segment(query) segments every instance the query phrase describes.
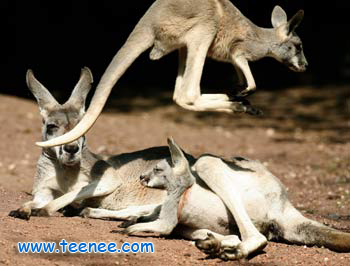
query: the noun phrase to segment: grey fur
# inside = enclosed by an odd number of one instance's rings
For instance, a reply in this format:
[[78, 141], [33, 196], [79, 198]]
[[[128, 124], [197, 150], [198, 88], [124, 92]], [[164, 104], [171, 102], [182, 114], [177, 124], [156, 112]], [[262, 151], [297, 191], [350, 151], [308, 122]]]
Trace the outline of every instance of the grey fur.
[[[181, 198], [186, 190], [194, 184], [195, 179], [191, 173], [190, 175], [190, 167], [187, 160], [181, 160], [185, 156], [179, 147], [173, 144], [174, 142], [172, 138], [168, 139], [170, 154], [171, 152], [172, 166], [171, 170], [169, 167], [169, 163], [165, 160], [158, 163], [156, 167], [144, 174], [140, 178], [141, 182], [144, 186], [156, 188], [166, 189], [167, 193], [167, 196], [163, 204], [156, 220], [146, 223], [147, 220], [153, 220], [155, 216], [151, 215], [148, 219], [142, 219], [143, 221], [142, 227], [149, 231], [154, 232], [153, 228], [157, 228], [159, 233], [166, 235], [170, 234], [178, 223], [180, 214], [178, 212], [178, 206]], [[130, 226], [127, 233], [132, 233], [132, 229]]]
[[[149, 171], [140, 183], [148, 187], [165, 187], [168, 191], [168, 198], [162, 205], [163, 214], [156, 220], [161, 227], [169, 229], [166, 225], [175, 228], [174, 219], [180, 209], [178, 205], [181, 197], [188, 196], [170, 193], [175, 190], [183, 192], [188, 189], [188, 185], [191, 184], [190, 190], [197, 190], [198, 183], [193, 184], [191, 180], [200, 178], [220, 197], [233, 216], [235, 223], [228, 219], [224, 219], [216, 213], [216, 228], [225, 231], [235, 227], [237, 222], [242, 241], [232, 236], [215, 236], [213, 232], [207, 232], [207, 237], [203, 239], [198, 238], [195, 245], [205, 253], [225, 259], [239, 259], [245, 257], [252, 252], [263, 248], [266, 244], [266, 239], [284, 241], [297, 244], [324, 246], [336, 251], [350, 252], [350, 235], [328, 227], [306, 218], [294, 208], [288, 200], [286, 191], [281, 183], [260, 163], [241, 158], [228, 161], [212, 155], [203, 155], [198, 160], [193, 162], [191, 169], [187, 166], [185, 171], [177, 171], [175, 167], [165, 161], [158, 163], [155, 169], [161, 168], [161, 171]], [[203, 196], [202, 200], [198, 200], [195, 205], [191, 200], [183, 199], [185, 206], [181, 206], [182, 212], [178, 223], [185, 224], [191, 224], [188, 217], [195, 216], [194, 211], [197, 215], [197, 223], [209, 216], [210, 201]], [[130, 233], [140, 232], [146, 227], [148, 232], [150, 223], [139, 223], [129, 226], [126, 230]], [[183, 154], [179, 153], [174, 156], [178, 164], [186, 165], [187, 159]], [[179, 146], [171, 139], [168, 142], [170, 150], [181, 150]], [[225, 187], [230, 187], [230, 181], [237, 187], [227, 191]], [[246, 200], [249, 194], [255, 199]], [[250, 217], [244, 217], [244, 212], [248, 213]], [[236, 208], [231, 202], [236, 200]], [[159, 232], [158, 228], [154, 228], [154, 232]], [[260, 210], [263, 210], [261, 214], [257, 215]], [[231, 165], [238, 165], [234, 169]]]
[[[126, 228], [130, 234], [146, 231], [169, 235], [173, 228], [185, 238], [197, 241], [197, 246], [204, 252], [226, 259], [239, 259], [263, 248], [267, 244], [265, 234], [270, 239], [278, 238], [293, 243], [312, 245], [323, 245], [333, 250], [346, 252], [350, 252], [350, 234], [331, 229], [306, 218], [292, 206], [288, 200], [286, 191], [278, 179], [274, 176], [259, 162], [241, 158], [233, 159], [231, 163], [216, 156], [204, 155], [196, 159], [182, 151], [173, 141], [169, 141], [169, 147], [155, 147], [140, 151], [109, 156], [102, 156], [92, 153], [86, 145], [85, 137], [81, 137], [75, 142], [52, 148], [44, 148], [38, 162], [33, 188], [33, 199], [9, 215], [28, 219], [32, 215], [49, 216], [60, 209], [73, 203], [88, 207], [81, 214], [86, 217], [97, 218], [112, 218], [126, 220], [144, 216], [151, 216], [156, 223], [140, 223]], [[32, 80], [30, 89], [37, 99], [43, 120], [43, 139], [49, 139], [64, 133], [77, 123], [84, 114], [84, 101], [93, 80], [90, 71], [84, 69], [78, 86], [73, 94], [79, 101], [69, 100], [63, 105], [58, 104], [43, 85], [38, 85], [32, 72], [28, 72], [27, 78]], [[140, 181], [140, 176], [146, 176], [161, 165], [167, 178], [165, 187], [168, 191], [160, 189], [145, 188]], [[178, 213], [177, 205], [182, 199], [183, 209]], [[151, 186], [152, 177], [146, 183]], [[185, 197], [181, 194], [186, 190]], [[172, 208], [162, 208], [166, 205]]]
[[256, 85], [248, 64], [249, 61], [255, 61], [267, 56], [272, 57], [285, 64], [295, 71], [305, 71], [307, 64], [302, 48], [301, 41], [294, 31], [301, 21], [304, 11], [300, 11], [288, 22], [284, 11], [279, 7], [275, 8], [272, 17], [272, 21], [275, 27], [267, 29], [256, 26], [248, 19], [228, 0], [156, 0], [135, 27], [125, 43], [114, 57], [102, 77], [98, 85], [87, 114], [77, 126], [67, 134], [51, 141], [37, 143], [40, 147], [45, 147], [65, 144], [79, 138], [91, 128], [101, 111], [113, 87], [127, 69], [141, 53], [152, 47], [150, 58], [156, 61], [174, 50], [179, 50], [179, 67], [173, 97], [174, 101], [185, 109], [196, 111], [215, 111], [232, 113], [237, 112], [246, 112], [252, 114], [259, 114], [260, 112], [242, 100], [232, 100], [227, 94], [201, 94], [200, 83], [202, 72], [206, 57], [221, 61], [232, 63], [236, 69], [240, 83], [246, 88], [237, 96], [246, 96], [256, 89]]

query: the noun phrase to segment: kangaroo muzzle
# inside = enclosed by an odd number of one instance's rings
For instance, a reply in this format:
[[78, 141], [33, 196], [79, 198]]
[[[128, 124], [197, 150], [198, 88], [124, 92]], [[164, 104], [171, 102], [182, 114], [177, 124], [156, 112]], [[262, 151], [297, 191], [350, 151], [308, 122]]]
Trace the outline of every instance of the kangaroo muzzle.
[[58, 158], [59, 158], [60, 162], [64, 165], [70, 166], [75, 165], [79, 163], [81, 159], [82, 141], [80, 139], [77, 141], [75, 141], [71, 143], [60, 146], [60, 150]]

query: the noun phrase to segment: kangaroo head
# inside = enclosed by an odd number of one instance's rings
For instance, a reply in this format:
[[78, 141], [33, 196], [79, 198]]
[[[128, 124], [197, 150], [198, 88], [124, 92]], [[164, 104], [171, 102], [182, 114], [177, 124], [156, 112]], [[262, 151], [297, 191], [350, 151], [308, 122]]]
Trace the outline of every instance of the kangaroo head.
[[140, 176], [140, 181], [143, 186], [145, 186], [155, 188], [165, 189], [169, 188], [171, 180], [173, 180], [175, 177], [171, 167], [169, 163], [166, 159], [162, 159], [164, 160], [159, 161], [153, 168], [144, 174]]
[[273, 9], [271, 21], [275, 31], [276, 42], [272, 45], [271, 50], [271, 55], [276, 59], [281, 62], [285, 64], [292, 70], [297, 72], [301, 72], [305, 71], [308, 64], [306, 59], [304, 55], [303, 49], [302, 42], [295, 32], [295, 30], [301, 22], [304, 16], [304, 10], [299, 10], [288, 22], [287, 16], [284, 10], [281, 7], [277, 6]]
[[[39, 106], [40, 113], [43, 122], [42, 127], [42, 140], [48, 140], [64, 134], [74, 127], [79, 122], [83, 116], [85, 111], [85, 100], [91, 87], [93, 80], [92, 75], [89, 69], [85, 67], [82, 69], [80, 78], [67, 102], [63, 104], [59, 104], [46, 88], [36, 79], [32, 71], [28, 69], [26, 79], [28, 87], [36, 99]], [[85, 145], [85, 138], [84, 136], [75, 141], [64, 145], [53, 147], [43, 149], [43, 153], [51, 159], [58, 160], [60, 164], [69, 166], [79, 164], [81, 157], [81, 153]]]
[[181, 149], [175, 142], [172, 138], [168, 138], [168, 144], [171, 155], [171, 164], [166, 158], [160, 161], [149, 171], [140, 177], [141, 184], [148, 187], [172, 189], [180, 184], [184, 186], [188, 186], [193, 183], [195, 178], [192, 175], [188, 161], [185, 156]]

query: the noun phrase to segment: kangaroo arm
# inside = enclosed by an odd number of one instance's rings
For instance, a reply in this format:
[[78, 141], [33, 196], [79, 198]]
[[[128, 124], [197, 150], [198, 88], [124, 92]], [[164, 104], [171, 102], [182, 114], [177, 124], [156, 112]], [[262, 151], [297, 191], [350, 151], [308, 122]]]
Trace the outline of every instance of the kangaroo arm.
[[[236, 68], [237, 69], [242, 71], [245, 78], [247, 82], [248, 87], [244, 90], [247, 91], [251, 91], [256, 89], [256, 86], [254, 78], [251, 71], [247, 60], [244, 56], [240, 55], [241, 56], [233, 56], [232, 59], [234, 64]], [[241, 76], [240, 80], [242, 78]]]
[[103, 161], [101, 161], [100, 169], [92, 170], [92, 183], [81, 182], [80, 186], [73, 190], [50, 202], [39, 211], [38, 216], [49, 216], [60, 209], [74, 202], [90, 198], [104, 196], [109, 194], [116, 190], [121, 184], [120, 179], [116, 175], [115, 169]]

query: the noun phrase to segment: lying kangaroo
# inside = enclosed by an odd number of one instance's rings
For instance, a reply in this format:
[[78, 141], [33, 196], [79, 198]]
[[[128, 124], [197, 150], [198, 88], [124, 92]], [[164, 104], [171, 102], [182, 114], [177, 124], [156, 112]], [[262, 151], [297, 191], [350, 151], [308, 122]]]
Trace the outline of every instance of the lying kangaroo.
[[[32, 215], [49, 216], [60, 209], [73, 203], [80, 203], [87, 207], [82, 211], [83, 216], [94, 218], [112, 218], [126, 220], [147, 215], [158, 220], [150, 230], [163, 234], [170, 234], [174, 227], [178, 223], [177, 230], [183, 238], [194, 240], [205, 240], [196, 244], [204, 251], [210, 252], [210, 246], [215, 248], [214, 255], [225, 258], [234, 259], [246, 256], [255, 251], [264, 247], [266, 243], [265, 235], [270, 239], [283, 239], [293, 243], [301, 243], [311, 245], [323, 245], [335, 251], [350, 251], [350, 234], [344, 233], [325, 227], [302, 216], [286, 198], [286, 192], [278, 180], [259, 163], [242, 159], [238, 159], [228, 162], [212, 156], [203, 156], [196, 161], [191, 155], [180, 153], [176, 144], [170, 145], [171, 155], [167, 147], [154, 147], [145, 150], [105, 157], [94, 154], [87, 148], [85, 137], [81, 137], [75, 142], [53, 148], [44, 148], [38, 161], [33, 190], [33, 199], [17, 210], [10, 213], [11, 216], [28, 219]], [[27, 84], [37, 100], [43, 121], [42, 130], [42, 139], [47, 140], [63, 134], [76, 124], [84, 114], [86, 97], [92, 84], [92, 75], [88, 69], [84, 68], [69, 100], [63, 105], [59, 104], [42, 84], [36, 80], [31, 70], [27, 74]], [[181, 181], [166, 187], [173, 192], [143, 187], [139, 177], [145, 178], [151, 169], [156, 175], [165, 174], [171, 179], [174, 173]], [[178, 202], [184, 190], [194, 182], [189, 166], [195, 170], [195, 183]], [[131, 233], [144, 230], [144, 225], [135, 225], [127, 229]], [[239, 230], [242, 241], [231, 235]], [[167, 207], [161, 205], [174, 206], [175, 214]], [[177, 213], [176, 205], [183, 206]], [[145, 179], [148, 184], [153, 184]]]
[[150, 58], [155, 61], [175, 50], [179, 50], [179, 66], [173, 98], [175, 102], [186, 109], [196, 111], [245, 112], [256, 114], [256, 110], [252, 110], [250, 106], [245, 105], [241, 100], [231, 101], [229, 96], [225, 94], [201, 94], [200, 83], [203, 67], [207, 56], [216, 60], [232, 63], [237, 71], [241, 86], [247, 81], [246, 89], [238, 95], [244, 96], [254, 91], [256, 87], [254, 79], [247, 62], [258, 60], [264, 57], [272, 57], [285, 64], [295, 71], [304, 71], [307, 65], [300, 38], [296, 35], [295, 30], [302, 20], [304, 15], [302, 10], [298, 11], [288, 22], [286, 12], [277, 5], [272, 12], [272, 22], [273, 28], [266, 29], [257, 26], [248, 19], [228, 0], [156, 0], [140, 20], [125, 43], [115, 56], [103, 75], [98, 85], [90, 106], [82, 121], [70, 132], [56, 139], [37, 143], [40, 147], [47, 147], [65, 144], [78, 139], [90, 129], [101, 112], [106, 101], [114, 85], [138, 56], [148, 48], [153, 47], [150, 53]]
[[[38, 163], [32, 192], [33, 200], [27, 202], [19, 209], [10, 213], [11, 216], [27, 219], [32, 215], [49, 216], [60, 209], [73, 203], [77, 203], [90, 199], [85, 205], [91, 207], [96, 206], [107, 209], [121, 209], [134, 205], [150, 204], [150, 206], [142, 207], [130, 207], [131, 211], [140, 210], [139, 215], [147, 214], [162, 202], [166, 195], [166, 191], [156, 191], [144, 188], [139, 182], [139, 176], [160, 160], [170, 156], [167, 147], [152, 148], [145, 150], [127, 154], [122, 154], [104, 158], [89, 151], [86, 145], [85, 136], [69, 144], [50, 148], [43, 148]], [[61, 106], [50, 93], [34, 76], [30, 69], [27, 73], [27, 85], [37, 100], [43, 121], [42, 128], [42, 139], [46, 140], [54, 138], [65, 133], [77, 124], [83, 116], [85, 111], [85, 99], [91, 87], [92, 75], [88, 68], [83, 68], [81, 74], [80, 79], [75, 87], [69, 100]], [[126, 211], [111, 213], [121, 219], [129, 218], [127, 210]]]
[[[163, 233], [162, 228], [174, 229], [177, 221], [180, 225], [174, 230], [191, 239], [197, 239], [196, 246], [205, 253], [225, 259], [238, 259], [246, 256], [253, 250], [259, 250], [266, 245], [266, 237], [270, 240], [277, 240], [298, 244], [324, 246], [332, 250], [343, 252], [350, 252], [350, 234], [336, 230], [304, 217], [301, 213], [294, 208], [288, 199], [286, 190], [279, 180], [274, 176], [259, 162], [238, 157], [228, 161], [212, 155], [203, 155], [194, 162], [190, 163], [180, 148], [172, 139], [167, 139], [172, 158], [172, 166], [165, 160], [161, 161], [152, 169], [140, 177], [142, 185], [149, 187], [167, 189], [168, 197], [162, 205], [159, 217], [154, 215], [146, 217], [138, 217], [137, 222], [142, 220], [142, 222], [127, 227], [126, 231], [130, 234], [134, 234], [138, 232], [150, 232]], [[202, 179], [211, 190], [206, 189], [200, 182]], [[241, 235], [242, 241], [238, 238], [237, 233]], [[216, 194], [220, 197], [221, 201], [217, 199]], [[194, 184], [193, 180], [198, 180]], [[181, 196], [180, 191], [184, 192]]]

